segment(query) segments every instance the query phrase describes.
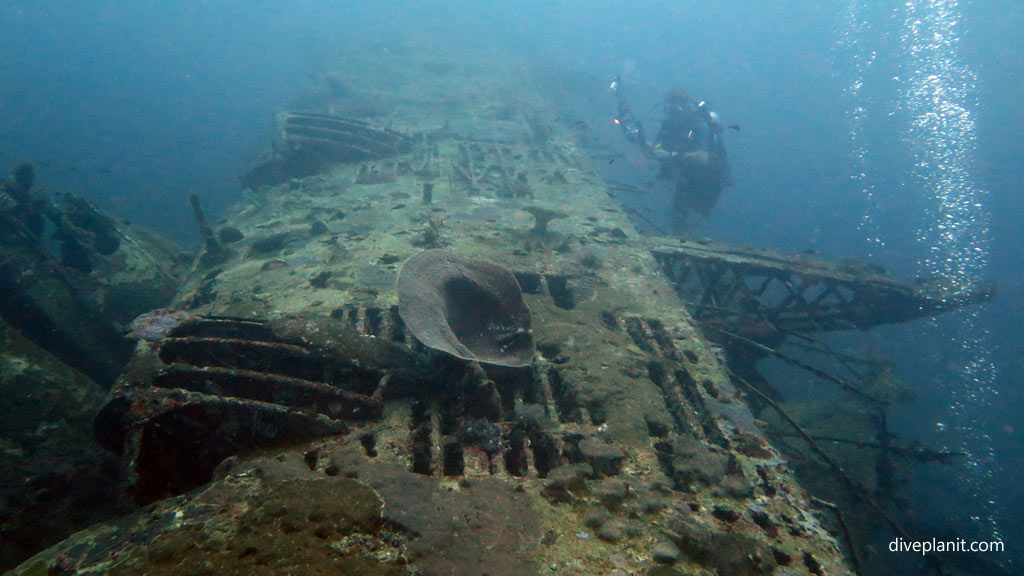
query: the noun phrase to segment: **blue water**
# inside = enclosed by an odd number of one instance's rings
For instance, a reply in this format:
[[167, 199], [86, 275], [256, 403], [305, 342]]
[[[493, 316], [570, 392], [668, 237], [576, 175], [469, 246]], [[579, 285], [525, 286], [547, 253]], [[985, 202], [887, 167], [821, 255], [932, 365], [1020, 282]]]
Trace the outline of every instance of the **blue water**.
[[[318, 73], [353, 47], [397, 41], [409, 34], [436, 36], [438, 43], [498, 38], [512, 50], [550, 69], [587, 80], [583, 90], [561, 95], [568, 110], [593, 122], [594, 137], [627, 157], [603, 168], [609, 177], [636, 183], [652, 178], [654, 172], [610, 127], [615, 102], [604, 81], [621, 72], [637, 109], [650, 109], [669, 88], [684, 87], [697, 99], [709, 99], [726, 122], [743, 128], [726, 134], [735, 183], [700, 232], [711, 238], [788, 250], [816, 249], [826, 256], [871, 258], [905, 280], [936, 272], [931, 255], [949, 252], [974, 283], [996, 283], [1000, 296], [989, 305], [940, 318], [881, 329], [864, 336], [898, 357], [898, 373], [918, 391], [918, 403], [894, 412], [890, 421], [905, 440], [972, 451], [973, 459], [958, 471], [918, 469], [915, 507], [926, 526], [957, 529], [974, 538], [1003, 537], [1009, 550], [999, 561], [1019, 560], [1024, 522], [1014, 511], [1024, 510], [1024, 489], [1014, 476], [1023, 463], [1024, 345], [1019, 326], [1024, 322], [1024, 203], [1017, 198], [1024, 175], [1024, 109], [1017, 101], [1024, 85], [1024, 5], [1017, 0], [964, 1], [740, 1], [730, 2], [588, 1], [483, 3], [417, 2], [343, 3], [311, 0], [287, 2], [165, 0], [136, 2], [8, 0], [0, 4], [0, 167], [31, 159], [42, 187], [85, 195], [107, 211], [152, 227], [184, 243], [195, 245], [194, 226], [185, 199], [194, 190], [215, 214], [242, 197], [235, 180], [270, 138], [273, 115], [305, 90]], [[914, 101], [913, 73], [926, 63], [906, 39], [910, 12], [955, 19], [955, 42], [929, 56], [973, 76], [964, 96], [970, 126], [948, 126], [930, 136], [912, 127], [933, 105]], [[922, 167], [920, 159], [944, 141], [959, 146], [951, 161], [970, 178], [966, 190], [978, 201], [956, 217], [969, 235], [977, 232], [980, 249], [964, 256], [965, 235], [938, 242], [935, 226], [942, 217], [935, 163]], [[656, 191], [638, 202], [654, 209], [670, 200]]]

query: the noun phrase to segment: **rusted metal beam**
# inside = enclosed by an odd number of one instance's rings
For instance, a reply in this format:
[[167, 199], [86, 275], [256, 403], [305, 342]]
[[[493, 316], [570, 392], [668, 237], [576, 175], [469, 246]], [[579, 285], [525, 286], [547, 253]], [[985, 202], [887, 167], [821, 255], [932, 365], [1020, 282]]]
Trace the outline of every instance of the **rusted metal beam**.
[[991, 299], [995, 293], [994, 288], [954, 289], [935, 281], [902, 282], [888, 277], [883, 269], [873, 264], [851, 260], [827, 261], [804, 254], [790, 254], [703, 241], [660, 239], [652, 251], [664, 270], [675, 283], [679, 292], [695, 308], [694, 315], [702, 323], [742, 331], [742, 327], [769, 320], [780, 331], [802, 333], [870, 327], [928, 317]]

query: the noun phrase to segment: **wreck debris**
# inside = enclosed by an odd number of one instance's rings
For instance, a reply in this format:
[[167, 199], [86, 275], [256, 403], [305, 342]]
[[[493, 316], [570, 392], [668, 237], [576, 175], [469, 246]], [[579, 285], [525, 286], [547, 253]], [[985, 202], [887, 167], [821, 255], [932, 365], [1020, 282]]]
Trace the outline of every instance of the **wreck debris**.
[[910, 536], [894, 518], [890, 515], [888, 511], [875, 500], [870, 491], [846, 472], [843, 467], [825, 452], [811, 435], [806, 432], [783, 408], [766, 394], [740, 377], [735, 374], [731, 374], [732, 377], [767, 404], [796, 431], [818, 457], [823, 460], [844, 485], [853, 492], [861, 499], [870, 505], [879, 518], [883, 519], [899, 536], [910, 539]]
[[[42, 191], [33, 190], [34, 174], [31, 164], [23, 163], [16, 167], [13, 182], [0, 182], [0, 197], [12, 199], [8, 210], [0, 212], [0, 316], [24, 336], [105, 387], [111, 385], [131, 354], [131, 343], [122, 337], [120, 327], [142, 312], [166, 304], [177, 290], [181, 263], [173, 261], [177, 251], [168, 241], [159, 244], [141, 230], [103, 214], [84, 199], [67, 194], [59, 204], [53, 203]], [[54, 258], [53, 247], [59, 246], [59, 258]]]
[[200, 261], [207, 265], [211, 265], [221, 262], [230, 256], [230, 252], [218, 238], [213, 229], [209, 224], [206, 218], [198, 195], [194, 193], [190, 195], [190, 202], [199, 230], [200, 234], [204, 241], [204, 251]]
[[3, 527], [0, 548], [0, 571], [90, 524], [117, 514], [117, 460], [91, 441], [92, 420], [108, 391], [131, 356], [135, 343], [124, 337], [124, 327], [141, 312], [166, 305], [175, 294], [184, 265], [172, 243], [104, 213], [79, 196], [59, 195], [56, 202], [41, 190], [34, 189], [34, 168], [26, 162], [15, 167], [12, 181], [0, 181], [0, 387], [3, 448], [0, 452], [0, 504]]
[[242, 187], [254, 189], [316, 174], [333, 164], [375, 160], [410, 151], [412, 147], [412, 140], [404, 135], [354, 119], [317, 113], [290, 112], [280, 115], [281, 137], [274, 156], [258, 165], [241, 177]]
[[526, 366], [532, 362], [534, 346], [530, 324], [531, 316], [515, 276], [509, 270], [487, 261], [466, 258], [441, 250], [428, 250], [410, 259], [403, 267], [398, 278], [399, 309], [403, 320], [415, 336], [428, 347], [446, 352], [460, 358], [504, 366]]
[[[963, 288], [936, 281], [899, 282], [888, 277], [879, 266], [853, 260], [822, 261], [809, 254], [794, 255], [709, 242], [664, 239], [652, 251], [710, 340], [723, 346], [722, 358], [731, 379], [746, 388], [760, 420], [768, 422], [767, 433], [789, 446], [787, 426], [803, 441], [794, 446], [794, 466], [811, 478], [835, 476], [839, 482], [821, 483], [811, 489], [838, 504], [815, 498], [816, 502], [833, 512], [839, 529], [850, 548], [851, 561], [858, 565], [866, 548], [854, 549], [860, 543], [851, 540], [847, 516], [856, 516], [859, 529], [883, 523], [905, 539], [913, 537], [894, 521], [884, 497], [893, 494], [900, 461], [951, 463], [957, 453], [898, 445], [886, 424], [886, 409], [892, 402], [907, 401], [912, 396], [887, 373], [885, 363], [837, 352], [811, 335], [834, 330], [864, 329], [931, 316], [989, 300], [996, 294], [993, 287]], [[803, 409], [802, 424], [786, 410], [780, 392], [761, 374], [755, 362], [769, 355], [827, 382], [832, 382], [851, 395], [839, 405], [829, 405], [826, 416], [796, 402], [794, 408]], [[814, 434], [804, 428], [813, 422], [827, 423], [827, 433]], [[848, 422], [849, 430], [835, 431], [839, 422]], [[813, 366], [811, 359], [828, 362], [825, 368]], [[798, 350], [796, 355], [781, 348], [788, 343]], [[864, 433], [871, 433], [875, 440], [863, 440]], [[857, 504], [868, 503], [867, 512]]]
[[[347, 433], [349, 422], [380, 418], [381, 399], [371, 397], [386, 372], [362, 366], [350, 356], [332, 356], [319, 349], [281, 336], [264, 322], [205, 318], [167, 309], [141, 317], [136, 328], [140, 336], [155, 344], [139, 351], [125, 378], [118, 382], [111, 399], [96, 418], [95, 437], [107, 449], [122, 456], [130, 485], [124, 488], [138, 504], [191, 489], [210, 480], [214, 469], [224, 458], [255, 447], [278, 445]], [[195, 437], [204, 437], [201, 447], [192, 442]], [[279, 324], [287, 333], [287, 320]]]
[[111, 385], [130, 356], [131, 348], [118, 334], [111, 321], [84, 301], [75, 285], [67, 275], [49, 265], [49, 260], [30, 247], [5, 247], [5, 253], [0, 260], [0, 290], [4, 294], [0, 301], [0, 316], [28, 339], [104, 386]]
[[445, 222], [444, 214], [436, 214], [428, 217], [427, 221], [419, 237], [411, 241], [412, 245], [429, 250], [430, 249], [436, 249], [444, 247], [447, 243], [443, 238], [441, 232], [444, 226]]
[[87, 231], [91, 236], [91, 244], [94, 251], [102, 255], [111, 255], [119, 249], [123, 235], [118, 229], [114, 220], [103, 214], [83, 198], [69, 194], [64, 197], [63, 210], [67, 223], [83, 231]]
[[[701, 241], [660, 239], [652, 251], [665, 272], [675, 283], [678, 291], [693, 308], [694, 317], [702, 324], [718, 326], [738, 334], [769, 321], [783, 337], [785, 333], [804, 333], [851, 329], [866, 329], [878, 325], [904, 322], [941, 313], [991, 299], [995, 291], [990, 288], [953, 294], [927, 283], [909, 284], [893, 280], [875, 267], [854, 261], [827, 262], [809, 257]], [[773, 338], [760, 343], [772, 346], [779, 343]]]
[[99, 520], [115, 515], [117, 498], [116, 459], [91, 441], [92, 420], [107, 394], [105, 389], [23, 336], [0, 317], [0, 419], [3, 447], [0, 453], [0, 500], [3, 518], [0, 541], [0, 569], [1, 571]]
[[882, 406], [888, 402], [884, 399], [879, 398], [853, 384], [844, 379], [814, 367], [806, 363], [791, 357], [777, 350], [764, 345], [754, 340], [735, 334], [714, 326], [708, 326], [708, 328], [731, 343], [745, 345], [757, 351], [774, 356], [786, 363], [807, 371], [819, 378], [835, 383], [842, 389]]
[[567, 213], [538, 206], [528, 206], [523, 209], [534, 217], [535, 222], [534, 227], [530, 230], [531, 234], [538, 235], [545, 235], [548, 231], [547, 226], [550, 221], [554, 219], [563, 218], [567, 217]]

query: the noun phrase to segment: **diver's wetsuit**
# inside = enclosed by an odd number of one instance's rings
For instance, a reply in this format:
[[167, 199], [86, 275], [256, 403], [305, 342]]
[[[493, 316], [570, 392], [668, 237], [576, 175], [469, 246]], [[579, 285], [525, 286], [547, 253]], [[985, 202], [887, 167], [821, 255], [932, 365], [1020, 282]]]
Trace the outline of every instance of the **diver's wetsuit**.
[[641, 123], [635, 117], [615, 83], [619, 104], [619, 117], [615, 120], [623, 129], [628, 139], [638, 143], [646, 156], [657, 159], [661, 165], [658, 178], [674, 182], [673, 221], [674, 234], [685, 233], [689, 212], [695, 212], [705, 217], [711, 214], [723, 188], [731, 184], [727, 155], [722, 137], [723, 126], [713, 118], [707, 105], [697, 105], [681, 92], [670, 94], [664, 103], [665, 118], [652, 145], [646, 139]]

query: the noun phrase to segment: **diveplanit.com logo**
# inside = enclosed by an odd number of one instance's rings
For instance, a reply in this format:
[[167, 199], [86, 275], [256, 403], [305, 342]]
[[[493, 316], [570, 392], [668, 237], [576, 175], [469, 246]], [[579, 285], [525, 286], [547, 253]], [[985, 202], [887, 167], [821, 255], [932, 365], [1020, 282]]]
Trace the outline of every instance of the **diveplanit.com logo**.
[[889, 543], [888, 548], [890, 552], [912, 552], [924, 555], [931, 553], [953, 552], [968, 553], [1004, 552], [1004, 543], [998, 540], [994, 541], [968, 541], [964, 539], [946, 540], [939, 540], [935, 538], [928, 540], [909, 540], [898, 537]]

